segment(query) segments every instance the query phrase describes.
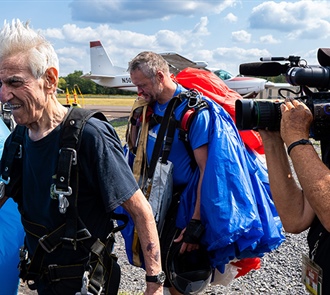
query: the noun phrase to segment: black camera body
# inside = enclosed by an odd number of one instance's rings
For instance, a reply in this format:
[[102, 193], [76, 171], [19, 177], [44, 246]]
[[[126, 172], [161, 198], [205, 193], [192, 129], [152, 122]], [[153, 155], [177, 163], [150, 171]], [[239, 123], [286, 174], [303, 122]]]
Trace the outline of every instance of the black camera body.
[[[239, 130], [254, 130], [263, 129], [275, 131], [280, 130], [281, 113], [280, 106], [283, 102], [277, 101], [274, 102], [263, 100], [244, 99], [235, 101], [236, 117], [236, 125]], [[313, 115], [313, 120], [310, 132], [310, 137], [319, 140], [330, 137], [330, 93], [319, 92], [313, 94], [314, 98], [308, 97], [302, 97], [296, 98], [304, 103], [311, 111]]]
[[[313, 115], [313, 120], [310, 132], [310, 137], [318, 140], [330, 138], [330, 64], [330, 49], [319, 49], [318, 54], [318, 59], [320, 64], [329, 64], [329, 66], [308, 66], [304, 60], [300, 60], [300, 57], [292, 56], [288, 58], [273, 58], [273, 60], [287, 60], [290, 62], [284, 65], [277, 62], [248, 63], [240, 65], [240, 73], [245, 75], [266, 76], [276, 76], [280, 74], [284, 74], [288, 83], [294, 86], [301, 86], [298, 92], [292, 92], [298, 95], [295, 99], [302, 101], [309, 108]], [[264, 129], [276, 131], [280, 130], [281, 112], [280, 107], [283, 101], [271, 101], [259, 99], [244, 99], [235, 101], [236, 125], [239, 130], [253, 130]], [[317, 88], [317, 92], [310, 91], [310, 87]]]

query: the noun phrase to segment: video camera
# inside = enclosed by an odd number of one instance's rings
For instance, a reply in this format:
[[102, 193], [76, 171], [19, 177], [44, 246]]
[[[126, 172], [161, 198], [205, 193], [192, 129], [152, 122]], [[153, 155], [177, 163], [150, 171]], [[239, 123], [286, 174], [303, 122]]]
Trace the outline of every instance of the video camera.
[[[281, 90], [285, 90], [295, 94], [299, 100], [306, 104], [313, 114], [313, 122], [311, 128], [310, 137], [319, 140], [323, 138], [329, 138], [330, 134], [330, 58], [330, 48], [319, 48], [317, 55], [320, 66], [308, 66], [306, 61], [297, 56], [265, 58], [260, 58], [261, 62], [240, 64], [240, 74], [244, 75], [259, 76], [276, 76], [284, 74], [288, 83], [294, 86], [300, 86], [297, 93], [290, 89], [282, 89], [278, 92], [284, 98], [286, 97], [281, 94]], [[236, 125], [239, 130], [251, 130], [266, 129], [275, 131], [280, 129], [281, 114], [280, 105], [284, 102], [276, 101], [276, 102], [261, 100], [242, 99], [235, 102], [236, 116]], [[310, 88], [316, 88], [318, 92], [313, 92]]]

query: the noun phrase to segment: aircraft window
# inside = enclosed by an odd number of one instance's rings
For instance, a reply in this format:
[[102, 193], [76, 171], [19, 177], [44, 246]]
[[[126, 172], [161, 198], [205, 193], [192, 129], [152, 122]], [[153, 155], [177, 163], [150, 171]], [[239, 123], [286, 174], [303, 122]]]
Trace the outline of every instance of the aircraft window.
[[213, 72], [217, 75], [217, 76], [223, 80], [227, 80], [233, 77], [232, 74], [231, 74], [228, 72], [224, 70], [217, 70]]

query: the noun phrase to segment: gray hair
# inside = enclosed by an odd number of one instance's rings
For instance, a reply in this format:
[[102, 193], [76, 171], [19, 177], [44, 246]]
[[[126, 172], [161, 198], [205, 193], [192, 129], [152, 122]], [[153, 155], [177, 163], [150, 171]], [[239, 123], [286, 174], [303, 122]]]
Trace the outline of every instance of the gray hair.
[[52, 45], [39, 33], [30, 28], [28, 22], [23, 23], [18, 19], [13, 19], [11, 23], [10, 23], [5, 20], [4, 25], [0, 32], [0, 62], [4, 59], [21, 53], [27, 56], [27, 63], [32, 73], [36, 79], [40, 78], [45, 73], [48, 68], [53, 67], [59, 71], [59, 63], [57, 55]]
[[163, 71], [165, 74], [170, 75], [168, 63], [166, 61], [162, 56], [153, 52], [147, 51], [145, 51], [140, 53], [134, 58], [129, 62], [128, 71], [131, 72], [136, 70], [140, 70], [147, 77], [151, 79], [155, 78], [157, 74], [157, 71]]

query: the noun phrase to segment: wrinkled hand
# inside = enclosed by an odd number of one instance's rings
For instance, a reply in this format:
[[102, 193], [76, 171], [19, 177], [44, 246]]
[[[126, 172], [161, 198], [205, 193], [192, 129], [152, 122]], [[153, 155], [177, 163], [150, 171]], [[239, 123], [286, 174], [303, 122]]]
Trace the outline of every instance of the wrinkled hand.
[[282, 117], [281, 122], [281, 136], [284, 141], [287, 145], [292, 144], [291, 143], [301, 139], [308, 139], [309, 137], [310, 126], [313, 120], [313, 116], [311, 112], [307, 106], [303, 103], [295, 99], [286, 99], [285, 102], [281, 106]]

